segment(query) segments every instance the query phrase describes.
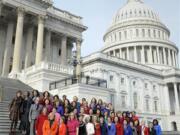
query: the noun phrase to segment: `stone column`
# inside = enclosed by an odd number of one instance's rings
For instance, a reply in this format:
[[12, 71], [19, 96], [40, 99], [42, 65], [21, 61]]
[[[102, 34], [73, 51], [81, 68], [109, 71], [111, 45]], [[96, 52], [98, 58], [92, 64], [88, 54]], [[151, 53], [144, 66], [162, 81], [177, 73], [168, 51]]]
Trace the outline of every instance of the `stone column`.
[[177, 87], [177, 83], [174, 83], [174, 88], [175, 102], [175, 110], [177, 114], [178, 112], [178, 115], [180, 111], [179, 100]]
[[160, 57], [159, 48], [160, 47], [156, 46], [157, 56], [157, 64], [160, 64]]
[[25, 69], [31, 66], [31, 62], [32, 52], [33, 38], [34, 34], [34, 30], [33, 26], [29, 26], [27, 33], [27, 38], [26, 49], [25, 64]]
[[170, 49], [168, 49], [168, 65], [171, 66], [172, 66], [172, 61], [171, 56]]
[[126, 50], [127, 52], [127, 60], [131, 60], [129, 58], [129, 47], [125, 48], [128, 50]]
[[76, 47], [77, 55], [77, 59], [78, 63], [76, 69], [76, 74], [78, 78], [81, 74], [81, 48], [82, 40], [77, 39], [76, 42]]
[[175, 57], [174, 53], [175, 54], [173, 50], [172, 53], [172, 65], [175, 66], [175, 58], [174, 55]]
[[13, 34], [14, 30], [14, 25], [12, 21], [11, 21], [8, 23], [6, 35], [5, 47], [4, 56], [3, 67], [2, 72], [2, 76], [4, 76], [4, 77], [8, 75], [9, 71], [10, 61], [10, 53], [12, 45]]
[[165, 48], [163, 48], [163, 53], [164, 65], [167, 65], [167, 61], [166, 52]]
[[150, 64], [153, 64], [152, 51], [152, 46], [149, 46], [149, 55], [148, 60]]
[[170, 108], [171, 110], [170, 105], [170, 99], [169, 92], [169, 88], [167, 84], [165, 84], [164, 87], [164, 93], [166, 98], [165, 103], [164, 110], [165, 108], [168, 114], [170, 113]]
[[145, 64], [145, 55], [144, 50], [144, 46], [142, 46], [141, 55], [141, 63], [144, 64]]
[[46, 31], [45, 38], [45, 61], [50, 62], [51, 58], [51, 32], [48, 28]]
[[21, 68], [20, 69], [21, 61], [21, 53], [22, 43], [23, 33], [24, 17], [24, 9], [20, 8], [18, 10], [17, 24], [16, 29], [16, 35], [15, 40], [14, 51], [13, 60], [12, 73], [15, 74], [20, 72]]
[[134, 47], [134, 59], [136, 63], [137, 61], [137, 49], [135, 45]]
[[2, 14], [2, 10], [3, 6], [2, 1], [0, 1], [0, 17]]
[[67, 37], [64, 35], [61, 39], [61, 64], [63, 65], [67, 65]]
[[43, 42], [44, 38], [43, 40], [44, 34], [44, 21], [45, 17], [43, 16], [39, 16], [38, 19], [38, 25], [37, 40], [36, 55], [35, 64], [37, 65], [42, 61], [43, 57]]
[[120, 55], [121, 60], [122, 58], [122, 48], [119, 49]]
[[2, 73], [3, 65], [4, 51], [5, 45], [4, 47], [5, 43], [5, 34], [6, 32], [4, 28], [3, 29], [4, 25], [1, 25], [0, 28], [0, 76]]

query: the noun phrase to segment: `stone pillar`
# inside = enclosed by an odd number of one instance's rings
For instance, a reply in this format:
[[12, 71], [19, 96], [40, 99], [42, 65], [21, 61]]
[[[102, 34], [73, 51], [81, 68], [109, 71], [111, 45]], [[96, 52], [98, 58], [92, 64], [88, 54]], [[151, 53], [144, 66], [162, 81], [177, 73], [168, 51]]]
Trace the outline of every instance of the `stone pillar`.
[[172, 62], [171, 55], [170, 51], [172, 50], [168, 49], [168, 65], [171, 66], [172, 66]]
[[160, 64], [160, 55], [159, 50], [159, 46], [156, 46], [157, 56], [157, 64]]
[[33, 38], [34, 34], [34, 30], [33, 26], [29, 26], [27, 33], [27, 38], [26, 49], [25, 64], [25, 69], [31, 66], [31, 62], [32, 52]]
[[155, 49], [153, 49], [154, 59], [154, 63], [157, 64], [158, 63], [157, 60], [157, 50]]
[[3, 65], [4, 51], [5, 45], [4, 47], [5, 43], [5, 33], [6, 33], [4, 28], [3, 27], [5, 26], [1, 25], [0, 28], [0, 76], [2, 73]]
[[24, 9], [20, 8], [18, 10], [17, 24], [16, 29], [16, 35], [15, 40], [14, 51], [13, 60], [12, 73], [15, 74], [20, 72], [21, 68], [20, 69], [21, 61], [21, 53], [22, 43], [23, 33], [24, 17]]
[[164, 103], [165, 104], [164, 109], [167, 111], [168, 115], [169, 115], [171, 107], [170, 109], [170, 99], [169, 92], [169, 88], [167, 84], [165, 84], [164, 87], [164, 92], [166, 99]]
[[67, 37], [64, 35], [61, 40], [61, 64], [63, 65], [67, 65]]
[[77, 39], [76, 42], [76, 47], [77, 55], [77, 59], [78, 63], [76, 69], [76, 74], [78, 78], [81, 74], [81, 48], [82, 40]]
[[175, 110], [177, 114], [178, 112], [178, 115], [180, 111], [179, 100], [177, 87], [177, 83], [174, 83], [174, 88], [175, 102]]
[[129, 58], [129, 47], [125, 48], [127, 49], [127, 60], [131, 60]]
[[175, 58], [174, 55], [175, 57], [174, 53], [175, 54], [173, 50], [172, 53], [172, 65], [175, 66]]
[[122, 48], [119, 49], [120, 55], [121, 60], [123, 56], [122, 55]]
[[13, 34], [14, 30], [14, 26], [13, 22], [10, 21], [8, 24], [7, 28], [6, 37], [5, 45], [4, 58], [3, 64], [2, 75], [2, 76], [6, 77], [4, 76], [8, 76], [9, 72], [10, 62], [10, 53], [12, 45]]
[[45, 38], [45, 61], [50, 62], [51, 58], [51, 32], [48, 28], [46, 31]]
[[150, 64], [153, 64], [153, 60], [152, 51], [152, 46], [149, 46], [149, 55], [148, 60]]
[[137, 49], [135, 45], [134, 47], [134, 59], [137, 64]]
[[145, 55], [144, 50], [144, 46], [142, 46], [141, 55], [141, 63], [144, 64], [145, 64]]
[[165, 48], [163, 48], [163, 53], [164, 65], [167, 65], [167, 61], [166, 52]]
[[0, 17], [2, 15], [2, 11], [3, 7], [2, 1], [0, 1]]

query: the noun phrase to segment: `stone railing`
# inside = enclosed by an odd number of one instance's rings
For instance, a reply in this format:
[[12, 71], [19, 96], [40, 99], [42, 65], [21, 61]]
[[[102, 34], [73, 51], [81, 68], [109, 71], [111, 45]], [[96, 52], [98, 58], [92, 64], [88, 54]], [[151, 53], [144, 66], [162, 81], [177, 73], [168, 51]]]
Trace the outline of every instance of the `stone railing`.
[[74, 22], [78, 24], [82, 24], [82, 17], [78, 16], [75, 15], [70, 13], [67, 11], [62, 10], [55, 7], [51, 8], [49, 8], [48, 11], [53, 14], [57, 16], [68, 20]]
[[67, 66], [63, 66], [59, 64], [54, 63], [42, 62], [38, 65], [34, 65], [22, 71], [22, 73], [27, 74], [33, 73], [34, 72], [38, 72], [40, 70], [46, 70], [53, 71], [61, 73], [68, 74], [72, 75], [73, 73], [73, 67]]

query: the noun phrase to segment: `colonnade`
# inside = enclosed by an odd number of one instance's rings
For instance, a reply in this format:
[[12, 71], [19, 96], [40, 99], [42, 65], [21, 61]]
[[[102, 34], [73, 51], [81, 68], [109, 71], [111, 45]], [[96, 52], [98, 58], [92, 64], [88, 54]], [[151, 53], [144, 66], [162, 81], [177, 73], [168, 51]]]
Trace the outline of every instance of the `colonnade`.
[[[44, 60], [49, 61], [49, 60], [51, 53], [50, 54], [51, 49], [51, 45], [52, 31], [49, 29], [45, 27], [46, 16], [42, 15], [38, 15], [36, 16], [35, 16], [37, 20], [37, 37], [36, 48], [35, 61], [35, 65], [41, 64], [39, 63]], [[12, 62], [12, 67], [11, 74], [15, 74], [15, 75], [21, 71], [21, 65], [22, 49], [23, 43], [22, 43], [24, 31], [24, 25], [26, 13], [24, 9], [22, 8], [18, 8], [17, 11], [17, 20], [16, 27], [15, 38]], [[6, 37], [4, 55], [3, 61], [2, 76], [6, 76], [9, 74], [10, 58], [12, 45], [13, 35], [15, 27], [15, 23], [12, 21], [8, 21], [6, 33]], [[34, 32], [34, 28], [33, 23], [32, 25], [28, 25], [27, 32], [26, 48], [25, 59], [25, 66], [23, 67], [28, 68], [30, 65], [31, 67], [32, 52]], [[61, 64], [63, 65], [67, 65], [67, 43], [68, 35], [64, 34], [65, 33], [60, 33], [61, 37]], [[80, 59], [81, 55], [81, 39], [76, 39], [78, 38], [71, 37], [76, 42], [77, 54], [77, 58]], [[43, 50], [44, 43], [46, 47], [45, 50], [45, 54]]]

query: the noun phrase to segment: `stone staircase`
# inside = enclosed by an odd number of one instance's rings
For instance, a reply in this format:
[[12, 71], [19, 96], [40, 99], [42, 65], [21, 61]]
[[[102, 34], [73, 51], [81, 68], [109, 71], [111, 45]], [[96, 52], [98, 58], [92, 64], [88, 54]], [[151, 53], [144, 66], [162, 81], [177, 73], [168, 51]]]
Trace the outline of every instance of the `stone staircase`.
[[[9, 104], [11, 101], [15, 96], [17, 91], [21, 90], [22, 92], [27, 91], [32, 91], [32, 88], [29, 86], [18, 80], [14, 79], [4, 78], [0, 77], [0, 135], [11, 135], [9, 132], [10, 130], [11, 121], [9, 119]], [[16, 132], [16, 133], [11, 134], [13, 135], [20, 135], [20, 133]], [[18, 122], [17, 129], [18, 131], [19, 125], [19, 124]]]
[[[9, 135], [10, 128], [11, 122], [9, 119], [9, 112], [8, 108], [9, 104], [9, 101], [2, 101], [4, 102], [0, 102], [0, 135]], [[17, 133], [16, 131], [15, 135], [19, 135], [18, 131]], [[18, 122], [17, 129], [19, 127], [19, 123]]]

